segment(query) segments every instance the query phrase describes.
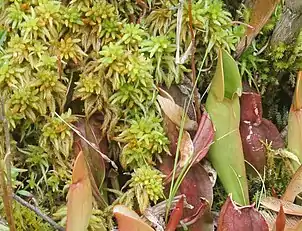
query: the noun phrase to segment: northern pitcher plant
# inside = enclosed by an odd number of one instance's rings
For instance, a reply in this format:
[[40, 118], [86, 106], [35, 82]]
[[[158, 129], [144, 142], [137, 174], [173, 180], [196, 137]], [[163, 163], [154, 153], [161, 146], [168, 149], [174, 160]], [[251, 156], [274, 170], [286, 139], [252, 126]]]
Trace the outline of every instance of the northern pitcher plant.
[[227, 193], [232, 193], [232, 197], [234, 201], [242, 205], [249, 205], [248, 188], [245, 167], [243, 150], [241, 140], [239, 129], [240, 119], [240, 109], [239, 98], [242, 93], [242, 86], [241, 77], [236, 62], [226, 50], [218, 49], [218, 61], [215, 74], [212, 81], [206, 104], [206, 108], [211, 118], [216, 130], [214, 142], [210, 148], [209, 154], [209, 158], [217, 172], [218, 175]]

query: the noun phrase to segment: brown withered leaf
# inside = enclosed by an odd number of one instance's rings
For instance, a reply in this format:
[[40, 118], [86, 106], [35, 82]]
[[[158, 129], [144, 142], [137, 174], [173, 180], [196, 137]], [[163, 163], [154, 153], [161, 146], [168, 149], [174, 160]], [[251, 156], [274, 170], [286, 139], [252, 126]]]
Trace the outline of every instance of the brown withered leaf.
[[[261, 210], [260, 212], [267, 222], [269, 226], [269, 228], [271, 231], [274, 227], [277, 217], [278, 213], [270, 210]], [[286, 225], [285, 224], [286, 229], [285, 229], [286, 231], [296, 228], [299, 223], [301, 219], [301, 217], [297, 216], [290, 215], [286, 215], [286, 221], [285, 219]]]
[[243, 231], [241, 230], [248, 231], [269, 231], [268, 225], [263, 217], [252, 205], [250, 206], [238, 207], [234, 202], [229, 195], [221, 210], [218, 222], [218, 231]]
[[291, 202], [282, 200], [277, 198], [271, 197], [267, 197], [261, 200], [262, 207], [263, 206], [267, 208], [276, 212], [278, 212], [281, 204], [283, 207], [285, 215], [286, 214], [298, 216], [302, 216], [302, 206], [300, 206]]
[[183, 131], [183, 133], [180, 145], [180, 161], [179, 159], [178, 166], [181, 168], [185, 166], [185, 165], [193, 155], [194, 153], [194, 148], [193, 143], [191, 139], [190, 135], [187, 131]]
[[254, 5], [253, 3], [251, 18], [249, 24], [252, 27], [247, 27], [245, 34], [242, 38], [237, 46], [236, 51], [236, 55], [238, 58], [251, 43], [255, 37], [256, 37], [263, 27], [267, 22], [271, 16], [280, 0], [254, 0]]
[[[105, 175], [106, 169], [104, 160], [100, 154], [87, 144], [87, 142], [82, 139], [78, 136], [75, 136], [75, 150], [78, 149], [82, 150], [87, 163], [89, 172], [89, 176], [93, 190], [93, 193], [98, 203], [101, 207], [105, 207], [106, 204], [99, 191], [99, 189], [105, 179]], [[77, 122], [76, 127], [85, 138], [90, 142], [94, 144], [95, 148], [99, 149], [102, 153], [106, 153], [108, 150], [108, 146], [106, 138], [102, 138], [99, 121], [97, 117], [93, 116], [89, 120], [81, 119]]]
[[169, 117], [164, 114], [163, 113], [163, 118], [165, 134], [166, 134], [170, 142], [169, 143], [169, 148], [170, 154], [174, 156], [176, 154], [178, 138], [179, 134], [179, 132], [176, 125], [169, 119]]
[[184, 109], [175, 103], [170, 99], [162, 97], [163, 96], [158, 95], [157, 98], [158, 101], [163, 111], [169, 118], [174, 123], [179, 127], [181, 126], [182, 117], [183, 115], [185, 116], [184, 129], [188, 131], [193, 131], [197, 130], [198, 125], [196, 121], [191, 120], [185, 112], [184, 114]]
[[302, 165], [301, 165], [296, 172], [292, 178], [288, 186], [287, 187], [285, 192], [282, 197], [283, 200], [291, 202], [294, 202], [295, 199], [298, 194], [302, 192]]
[[284, 231], [302, 231], [302, 220], [293, 228], [286, 228], [286, 230]]
[[170, 100], [174, 103], [175, 103], [174, 99], [167, 91], [162, 88], [158, 88], [159, 92], [161, 96]]
[[277, 217], [276, 220], [273, 230], [274, 231], [284, 231], [286, 223], [286, 216], [284, 212], [283, 207], [284, 206], [280, 205], [280, 209]]
[[[190, 88], [191, 90], [193, 86], [190, 79], [184, 76], [184, 81], [182, 84], [178, 85], [171, 85], [169, 89], [164, 86], [163, 85], [161, 90], [166, 90], [166, 94], [164, 94], [160, 91], [161, 96], [166, 97], [164, 98], [169, 98], [171, 97], [176, 104], [183, 108], [185, 108], [185, 107], [189, 101], [190, 97]], [[187, 114], [190, 119], [196, 121], [196, 113], [194, 105], [191, 101], [189, 106]]]
[[115, 217], [117, 220], [118, 226], [118, 230], [121, 231], [128, 231], [132, 230], [139, 231], [153, 231], [155, 230], [151, 227], [141, 219], [137, 213], [127, 207], [123, 205], [115, 205], [113, 209], [113, 213]]
[[88, 170], [83, 152], [80, 152], [78, 155], [74, 165], [72, 176], [72, 183], [70, 186], [67, 198], [68, 198], [67, 207], [67, 220], [66, 231], [81, 231], [87, 229], [92, 212], [92, 203], [93, 201], [91, 185], [90, 183]]

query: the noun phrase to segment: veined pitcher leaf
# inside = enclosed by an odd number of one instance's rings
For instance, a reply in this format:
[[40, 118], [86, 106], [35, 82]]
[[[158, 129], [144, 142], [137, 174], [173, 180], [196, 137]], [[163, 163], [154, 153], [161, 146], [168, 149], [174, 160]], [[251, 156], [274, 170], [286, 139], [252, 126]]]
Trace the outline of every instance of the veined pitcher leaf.
[[194, 157], [193, 159], [194, 163], [197, 163], [203, 159], [206, 155], [207, 154], [214, 139], [215, 131], [214, 126], [207, 111], [204, 109], [199, 123], [198, 128], [193, 140], [194, 150]]
[[261, 96], [256, 90], [252, 88], [246, 83], [242, 84], [244, 85], [243, 93], [240, 99], [240, 112], [241, 110], [240, 119], [240, 131], [245, 159], [252, 165], [256, 168], [258, 172], [263, 173], [266, 162], [266, 154], [267, 150], [263, 142], [271, 143], [271, 148], [274, 149], [284, 148], [284, 142], [276, 126], [270, 121], [262, 117], [262, 103]]
[[224, 187], [228, 193], [232, 193], [234, 200], [241, 205], [245, 205], [249, 204], [248, 189], [242, 144], [239, 130], [240, 118], [240, 113], [239, 96], [241, 95], [242, 91], [241, 77], [235, 60], [224, 50], [219, 49], [218, 60], [216, 72], [213, 79], [206, 103], [206, 108], [215, 127], [215, 135], [214, 142], [210, 148], [208, 157], [216, 171]]
[[[178, 176], [182, 168], [185, 164], [187, 160], [190, 160], [190, 164], [194, 165], [200, 162], [206, 155], [213, 141], [214, 137], [214, 133], [215, 133], [213, 124], [207, 112], [204, 110], [195, 135], [193, 141], [191, 139], [190, 134], [186, 131], [183, 132], [180, 148], [180, 159], [174, 176]], [[170, 142], [176, 143], [178, 139], [178, 132], [170, 128], [174, 128], [169, 126], [171, 132], [175, 132], [172, 137], [168, 135]], [[172, 180], [173, 171], [172, 170], [166, 178], [165, 182], [168, 183]], [[176, 150], [176, 147], [173, 149]]]
[[229, 196], [221, 209], [218, 224], [218, 231], [243, 231], [241, 230], [248, 231], [269, 231], [268, 225], [263, 217], [252, 205], [250, 206], [238, 207], [234, 202], [230, 196]]
[[294, 175], [291, 180], [288, 186], [287, 187], [285, 192], [282, 197], [283, 200], [288, 201], [293, 203], [297, 195], [302, 192], [302, 167], [301, 165]]
[[[208, 218], [210, 213], [210, 208], [212, 204], [213, 200], [213, 191], [212, 184], [209, 178], [208, 174], [205, 170], [200, 164], [197, 164], [192, 166], [182, 182], [179, 188], [178, 193], [185, 195], [188, 203], [194, 207], [192, 208], [185, 208], [182, 220], [182, 222], [190, 224], [189, 230], [195, 230], [195, 224], [199, 224], [199, 231], [200, 227], [209, 226], [213, 225], [211, 220], [210, 223]], [[158, 166], [161, 171], [167, 176], [173, 169], [173, 158], [170, 156], [165, 156], [162, 161], [162, 163]], [[200, 199], [204, 197], [206, 199]]]
[[273, 197], [266, 197], [261, 200], [261, 204], [265, 207], [276, 212], [278, 212], [281, 204], [283, 207], [284, 213], [290, 215], [302, 216], [302, 206], [300, 206], [291, 202], [290, 202]]
[[[292, 105], [290, 109], [288, 120], [288, 149], [293, 153], [299, 158], [300, 162], [302, 161], [302, 70], [298, 73], [295, 91], [293, 100]], [[297, 164], [293, 164], [297, 170], [298, 166], [299, 167]]]
[[87, 229], [92, 212], [92, 191], [89, 178], [89, 174], [83, 152], [80, 152], [77, 157], [75, 162], [73, 171], [72, 176], [72, 183], [69, 189], [68, 195], [67, 212], [67, 220], [66, 231], [83, 231]]

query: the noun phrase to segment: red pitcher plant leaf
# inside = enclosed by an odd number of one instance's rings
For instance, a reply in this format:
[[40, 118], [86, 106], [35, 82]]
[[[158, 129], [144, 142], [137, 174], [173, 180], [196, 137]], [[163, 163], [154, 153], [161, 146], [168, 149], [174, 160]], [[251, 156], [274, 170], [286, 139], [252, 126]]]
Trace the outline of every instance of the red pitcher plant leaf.
[[244, 154], [245, 159], [257, 169], [261, 173], [263, 173], [266, 162], [266, 149], [263, 142], [270, 142], [273, 149], [284, 148], [284, 143], [278, 130], [274, 124], [270, 121], [262, 117], [262, 105], [261, 96], [253, 88], [249, 87], [247, 83], [243, 83], [243, 91], [242, 95], [240, 99], [240, 132]]
[[284, 206], [280, 205], [280, 209], [278, 215], [276, 219], [275, 225], [273, 229], [273, 231], [283, 231], [285, 230], [286, 220], [286, 216], [284, 212], [283, 207]]
[[[210, 211], [209, 209], [211, 206], [213, 199], [213, 194], [212, 183], [208, 175], [208, 174], [200, 164], [197, 164], [192, 166], [183, 180], [179, 188], [178, 193], [185, 195], [188, 203], [194, 207], [192, 208], [185, 208], [184, 213], [182, 218], [182, 222], [184, 222], [190, 225], [190, 230], [194, 230], [192, 228], [193, 224], [197, 223], [205, 217], [209, 215]], [[165, 174], [170, 173], [173, 168], [173, 157], [169, 156], [164, 156], [162, 164], [159, 165], [159, 169]]]
[[77, 157], [75, 162], [73, 171], [72, 176], [72, 183], [69, 189], [68, 195], [67, 210], [67, 220], [66, 231], [82, 231], [87, 229], [92, 212], [92, 202], [93, 198], [92, 195], [92, 191], [90, 183], [88, 170], [83, 152], [80, 152]]
[[210, 146], [212, 143], [214, 139], [215, 131], [214, 126], [207, 112], [204, 107], [201, 119], [199, 123], [198, 128], [193, 140], [194, 150], [194, 163], [198, 163], [200, 161], [205, 157], [209, 150]]
[[262, 215], [255, 209], [253, 205], [238, 207], [234, 202], [229, 195], [221, 210], [218, 223], [218, 231], [243, 231], [241, 230], [248, 231], [269, 231], [268, 225]]
[[181, 196], [181, 197], [177, 203], [171, 214], [167, 225], [165, 231], [175, 231], [183, 215], [184, 203], [184, 196]]
[[[215, 132], [213, 124], [207, 112], [204, 110], [200, 121], [198, 127], [197, 131], [193, 140], [191, 140], [190, 135], [187, 131], [183, 131], [183, 134], [180, 147], [180, 160], [178, 164], [176, 172], [176, 176], [178, 175], [181, 169], [184, 165], [188, 159], [191, 159], [191, 165], [199, 163], [206, 155], [213, 141]], [[172, 171], [165, 180], [167, 183], [171, 181]]]

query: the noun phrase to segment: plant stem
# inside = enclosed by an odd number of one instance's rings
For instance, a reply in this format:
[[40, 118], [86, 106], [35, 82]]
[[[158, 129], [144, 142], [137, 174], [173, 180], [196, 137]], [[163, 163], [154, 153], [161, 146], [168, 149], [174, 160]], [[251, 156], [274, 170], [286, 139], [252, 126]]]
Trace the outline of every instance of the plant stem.
[[[192, 7], [192, 1], [190, 0], [188, 0], [188, 7], [189, 21], [189, 25], [191, 37], [192, 47], [191, 60], [192, 78], [192, 83], [194, 84], [196, 81], [196, 75], [195, 56], [196, 47], [195, 42], [195, 35], [193, 29]], [[197, 119], [198, 124], [202, 116], [201, 115], [200, 104], [198, 94], [198, 88], [192, 89], [194, 92], [194, 100], [196, 113]]]
[[39, 208], [30, 204], [24, 200], [20, 197], [15, 194], [13, 194], [13, 197], [17, 202], [31, 210], [45, 221], [49, 223], [51, 226], [57, 230], [61, 231], [65, 231], [64, 227], [63, 227], [59, 225], [53, 220], [42, 212]]
[[[16, 230], [15, 223], [13, 215], [12, 202], [12, 197], [11, 199], [12, 194], [11, 175], [11, 153], [10, 140], [10, 136], [8, 124], [5, 115], [4, 99], [5, 98], [1, 97], [0, 114], [0, 121], [2, 122], [4, 130], [5, 144], [5, 153], [4, 162], [0, 163], [0, 181], [2, 186], [3, 194], [3, 200], [8, 223], [11, 231], [15, 231]], [[7, 179], [5, 179], [5, 173], [6, 173]], [[4, 164], [6, 168], [5, 172]]]

